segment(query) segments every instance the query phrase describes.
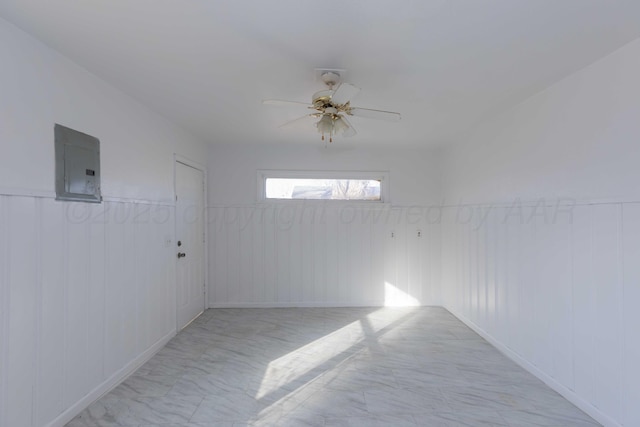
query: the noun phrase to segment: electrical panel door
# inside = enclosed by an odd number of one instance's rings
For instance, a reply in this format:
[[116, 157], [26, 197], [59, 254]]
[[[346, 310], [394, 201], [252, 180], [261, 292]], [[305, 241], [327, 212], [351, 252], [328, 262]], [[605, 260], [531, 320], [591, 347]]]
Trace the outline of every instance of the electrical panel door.
[[100, 169], [99, 140], [94, 137], [66, 127], [56, 124], [55, 131], [56, 175], [56, 200], [82, 201], [98, 203], [102, 201], [100, 190]]

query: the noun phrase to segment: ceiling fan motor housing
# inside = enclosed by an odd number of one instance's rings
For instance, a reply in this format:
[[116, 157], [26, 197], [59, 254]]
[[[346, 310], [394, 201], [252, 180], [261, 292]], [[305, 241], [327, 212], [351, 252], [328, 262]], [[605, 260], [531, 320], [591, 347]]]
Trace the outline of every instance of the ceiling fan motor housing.
[[323, 108], [327, 107], [331, 105], [331, 98], [334, 92], [333, 88], [340, 82], [340, 74], [334, 71], [326, 71], [322, 73], [321, 77], [323, 81], [329, 88], [324, 90], [319, 91], [313, 94], [312, 99], [312, 103], [315, 108]]
[[313, 94], [312, 99], [312, 103], [315, 108], [323, 108], [331, 104], [331, 98], [334, 92], [333, 90], [329, 90], [325, 89], [327, 90], [322, 90], [317, 92]]

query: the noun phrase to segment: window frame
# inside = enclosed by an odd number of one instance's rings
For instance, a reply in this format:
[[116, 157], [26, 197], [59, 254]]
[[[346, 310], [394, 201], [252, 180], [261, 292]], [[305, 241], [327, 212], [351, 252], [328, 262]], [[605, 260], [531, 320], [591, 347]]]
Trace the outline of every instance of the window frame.
[[[348, 204], [362, 203], [367, 205], [374, 204], [389, 204], [389, 173], [384, 171], [362, 171], [308, 170], [258, 170], [257, 177], [257, 199], [259, 203], [315, 203]], [[376, 180], [380, 182], [380, 200], [361, 200], [357, 199], [349, 200], [313, 199], [292, 199], [266, 198], [266, 180], [271, 178], [280, 179], [349, 179]]]

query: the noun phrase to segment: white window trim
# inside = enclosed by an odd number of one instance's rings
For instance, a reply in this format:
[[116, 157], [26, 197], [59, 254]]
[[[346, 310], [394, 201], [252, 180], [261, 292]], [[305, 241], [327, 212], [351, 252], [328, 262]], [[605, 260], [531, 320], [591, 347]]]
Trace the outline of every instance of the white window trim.
[[[355, 204], [360, 203], [369, 205], [374, 204], [390, 204], [389, 191], [389, 173], [382, 171], [334, 171], [316, 170], [312, 171], [306, 170], [258, 170], [257, 177], [257, 199], [259, 203], [319, 203], [342, 204]], [[270, 178], [289, 178], [312, 179], [360, 179], [379, 180], [381, 189], [380, 200], [326, 200], [304, 199], [272, 199], [266, 197], [266, 179]]]

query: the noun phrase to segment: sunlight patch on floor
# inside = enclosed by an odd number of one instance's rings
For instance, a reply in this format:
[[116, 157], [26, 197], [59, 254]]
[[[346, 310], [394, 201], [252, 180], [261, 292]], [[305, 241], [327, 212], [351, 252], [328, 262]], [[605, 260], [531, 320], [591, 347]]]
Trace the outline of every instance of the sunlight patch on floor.
[[[283, 389], [289, 388], [289, 396], [294, 394], [303, 387], [316, 380], [318, 376], [325, 375], [338, 367], [340, 363], [355, 354], [367, 339], [372, 344], [376, 343], [380, 337], [389, 331], [383, 329], [388, 328], [403, 317], [408, 315], [411, 311], [389, 308], [381, 308], [369, 314], [364, 318], [353, 322], [270, 362], [266, 370], [255, 398], [261, 399], [273, 393], [278, 392], [282, 393]], [[312, 372], [315, 368], [321, 368], [316, 372]]]
[[355, 321], [337, 330], [270, 362], [265, 373], [256, 397], [259, 399], [299, 379], [315, 368], [324, 364], [337, 354], [343, 352], [364, 339], [364, 332], [359, 321]]

